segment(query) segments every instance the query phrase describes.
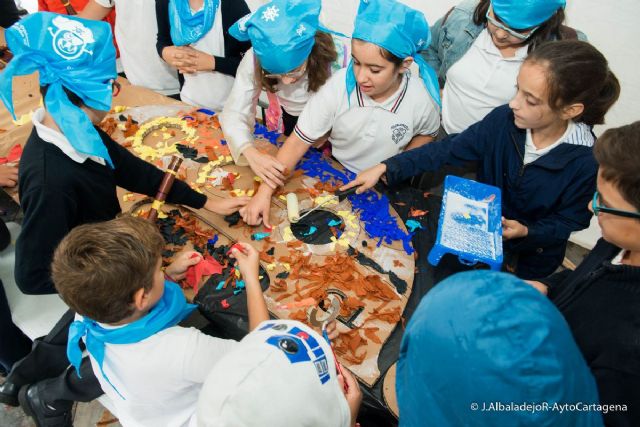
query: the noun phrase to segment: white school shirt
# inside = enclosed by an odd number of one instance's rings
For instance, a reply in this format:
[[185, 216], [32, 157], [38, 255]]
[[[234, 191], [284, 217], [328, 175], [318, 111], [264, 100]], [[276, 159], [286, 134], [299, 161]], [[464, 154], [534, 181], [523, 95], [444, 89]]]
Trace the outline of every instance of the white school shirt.
[[[196, 329], [175, 326], [166, 329], [146, 339], [134, 344], [105, 344], [105, 352], [103, 369], [111, 384], [104, 378], [96, 361], [91, 357], [92, 369], [103, 390], [113, 403], [120, 423], [125, 427], [193, 427], [197, 425], [196, 413], [198, 397], [203, 384], [214, 365], [229, 352], [235, 349], [239, 342], [208, 336]], [[118, 327], [100, 324], [103, 328], [114, 329]], [[76, 320], [82, 320], [82, 316], [76, 315]]]
[[334, 74], [330, 79], [308, 102], [300, 116], [294, 131], [299, 138], [310, 144], [315, 142], [330, 132], [329, 139], [332, 146], [332, 155], [350, 171], [357, 173], [401, 152], [415, 135], [436, 136], [440, 125], [438, 108], [427, 91], [421, 79], [407, 72], [403, 76], [401, 84], [394, 94], [381, 103], [376, 102], [363, 93], [357, 84], [348, 99], [345, 78], [347, 69], [342, 69]]
[[180, 90], [176, 71], [163, 61], [159, 56], [156, 49], [157, 35], [157, 26], [155, 6], [155, 2], [150, 0], [95, 0], [99, 5], [108, 8], [115, 6], [116, 10], [115, 36], [120, 53], [120, 59], [127, 78], [132, 84], [144, 87], [165, 95], [177, 94]]
[[[185, 81], [180, 94], [182, 101], [189, 104], [214, 110], [216, 112], [221, 111], [234, 83], [234, 77], [215, 71], [201, 71], [194, 73], [185, 73], [184, 76]], [[193, 48], [214, 56], [221, 57], [225, 57], [224, 39], [223, 35], [222, 16], [220, 4], [218, 4], [218, 8], [215, 15], [214, 24], [207, 34], [191, 45]], [[198, 11], [192, 11], [193, 14]]]
[[523, 162], [525, 165], [533, 162], [539, 158], [547, 154], [562, 143], [592, 147], [595, 143], [595, 139], [589, 126], [583, 123], [576, 123], [572, 121], [569, 121], [567, 128], [563, 135], [554, 143], [547, 147], [539, 149], [534, 145], [530, 128], [526, 130], [525, 147], [525, 152]]
[[516, 95], [516, 84], [518, 72], [527, 55], [527, 45], [517, 49], [514, 57], [504, 58], [493, 42], [487, 28], [481, 32], [467, 52], [448, 70], [442, 98], [442, 121], [444, 129], [448, 134], [459, 133], [465, 130], [473, 124], [481, 120], [490, 112], [497, 107], [507, 103]]
[[[248, 165], [246, 158], [240, 154], [247, 148], [253, 146], [254, 140], [254, 126], [256, 122], [256, 108], [262, 88], [255, 78], [255, 56], [251, 47], [245, 54], [238, 67], [234, 84], [225, 104], [220, 119], [222, 130], [236, 164], [242, 166]], [[312, 94], [308, 89], [308, 76], [305, 72], [302, 78], [292, 84], [287, 85], [278, 83], [276, 95], [281, 106], [288, 114], [299, 117]], [[332, 36], [338, 56], [336, 61], [330, 65], [333, 73], [347, 66], [350, 59], [350, 39], [337, 36]]]
[[104, 166], [106, 163], [104, 159], [96, 156], [91, 156], [77, 151], [63, 134], [42, 124], [45, 114], [45, 109], [41, 107], [32, 114], [32, 122], [35, 128], [37, 135], [43, 140], [56, 146], [68, 157], [72, 160], [78, 163], [83, 163], [88, 159], [89, 159]]

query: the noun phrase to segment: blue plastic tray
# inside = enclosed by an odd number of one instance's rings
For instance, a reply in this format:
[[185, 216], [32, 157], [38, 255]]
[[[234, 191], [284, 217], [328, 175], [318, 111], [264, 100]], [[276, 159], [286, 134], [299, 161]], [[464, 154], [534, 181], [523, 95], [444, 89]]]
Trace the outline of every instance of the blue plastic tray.
[[479, 183], [475, 181], [449, 175], [445, 179], [445, 186], [436, 242], [429, 254], [428, 260], [432, 265], [436, 266], [445, 253], [457, 255], [461, 263], [468, 265], [473, 265], [480, 262], [488, 264], [492, 270], [500, 270], [503, 260], [501, 210], [501, 190], [496, 187]]

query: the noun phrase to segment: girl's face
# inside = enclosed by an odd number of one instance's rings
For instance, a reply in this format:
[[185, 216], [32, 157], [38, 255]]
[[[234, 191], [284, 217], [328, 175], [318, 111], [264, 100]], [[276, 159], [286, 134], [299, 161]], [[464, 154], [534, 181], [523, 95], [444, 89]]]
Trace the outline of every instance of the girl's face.
[[546, 66], [536, 63], [525, 61], [520, 69], [517, 80], [517, 92], [514, 98], [510, 101], [509, 106], [514, 111], [515, 122], [516, 126], [522, 129], [538, 129], [547, 127], [559, 120], [564, 120], [561, 115], [556, 111], [552, 110], [548, 103], [548, 92], [546, 72], [547, 70]]
[[493, 42], [497, 48], [507, 48], [511, 47], [516, 48], [522, 46], [532, 34], [535, 29], [522, 31], [513, 30], [500, 21], [493, 12], [492, 6], [487, 13], [487, 28]]
[[383, 101], [393, 94], [399, 86], [400, 81], [400, 77], [413, 61], [412, 58], [406, 58], [402, 65], [398, 66], [383, 57], [378, 45], [360, 40], [352, 39], [352, 55], [355, 78], [363, 93], [376, 101]]

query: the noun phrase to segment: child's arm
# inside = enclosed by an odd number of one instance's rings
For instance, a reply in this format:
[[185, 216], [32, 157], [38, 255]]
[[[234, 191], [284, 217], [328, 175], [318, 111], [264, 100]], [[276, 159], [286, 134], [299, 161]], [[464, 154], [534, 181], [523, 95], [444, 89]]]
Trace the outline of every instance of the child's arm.
[[259, 281], [259, 255], [255, 248], [247, 243], [239, 242], [232, 247], [230, 256], [236, 258], [238, 268], [239, 268], [243, 278], [247, 295], [247, 299], [249, 323], [249, 330], [252, 331], [263, 321], [269, 320], [269, 313], [264, 299], [262, 290]]

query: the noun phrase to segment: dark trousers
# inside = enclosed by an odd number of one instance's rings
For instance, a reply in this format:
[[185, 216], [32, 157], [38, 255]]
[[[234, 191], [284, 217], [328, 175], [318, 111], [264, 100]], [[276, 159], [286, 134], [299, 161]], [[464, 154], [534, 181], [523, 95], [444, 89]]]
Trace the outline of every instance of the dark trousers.
[[289, 136], [293, 131], [296, 125], [298, 120], [298, 116], [294, 116], [288, 113], [283, 109], [282, 110], [282, 118], [284, 130], [284, 132], [283, 132], [285, 136]]
[[69, 326], [73, 322], [75, 313], [69, 309], [62, 317], [47, 336], [34, 341], [33, 350], [25, 357], [15, 364], [6, 380], [19, 386], [23, 386], [28, 384], [39, 383], [39, 390], [45, 402], [64, 401], [75, 401], [86, 402], [94, 400], [103, 394], [100, 384], [94, 374], [88, 357], [83, 358], [80, 371], [81, 378], [69, 363], [66, 352]]
[[14, 364], [28, 354], [31, 348], [32, 344], [31, 340], [13, 323], [10, 310], [2, 282], [0, 280], [0, 366], [5, 372], [9, 372]]

